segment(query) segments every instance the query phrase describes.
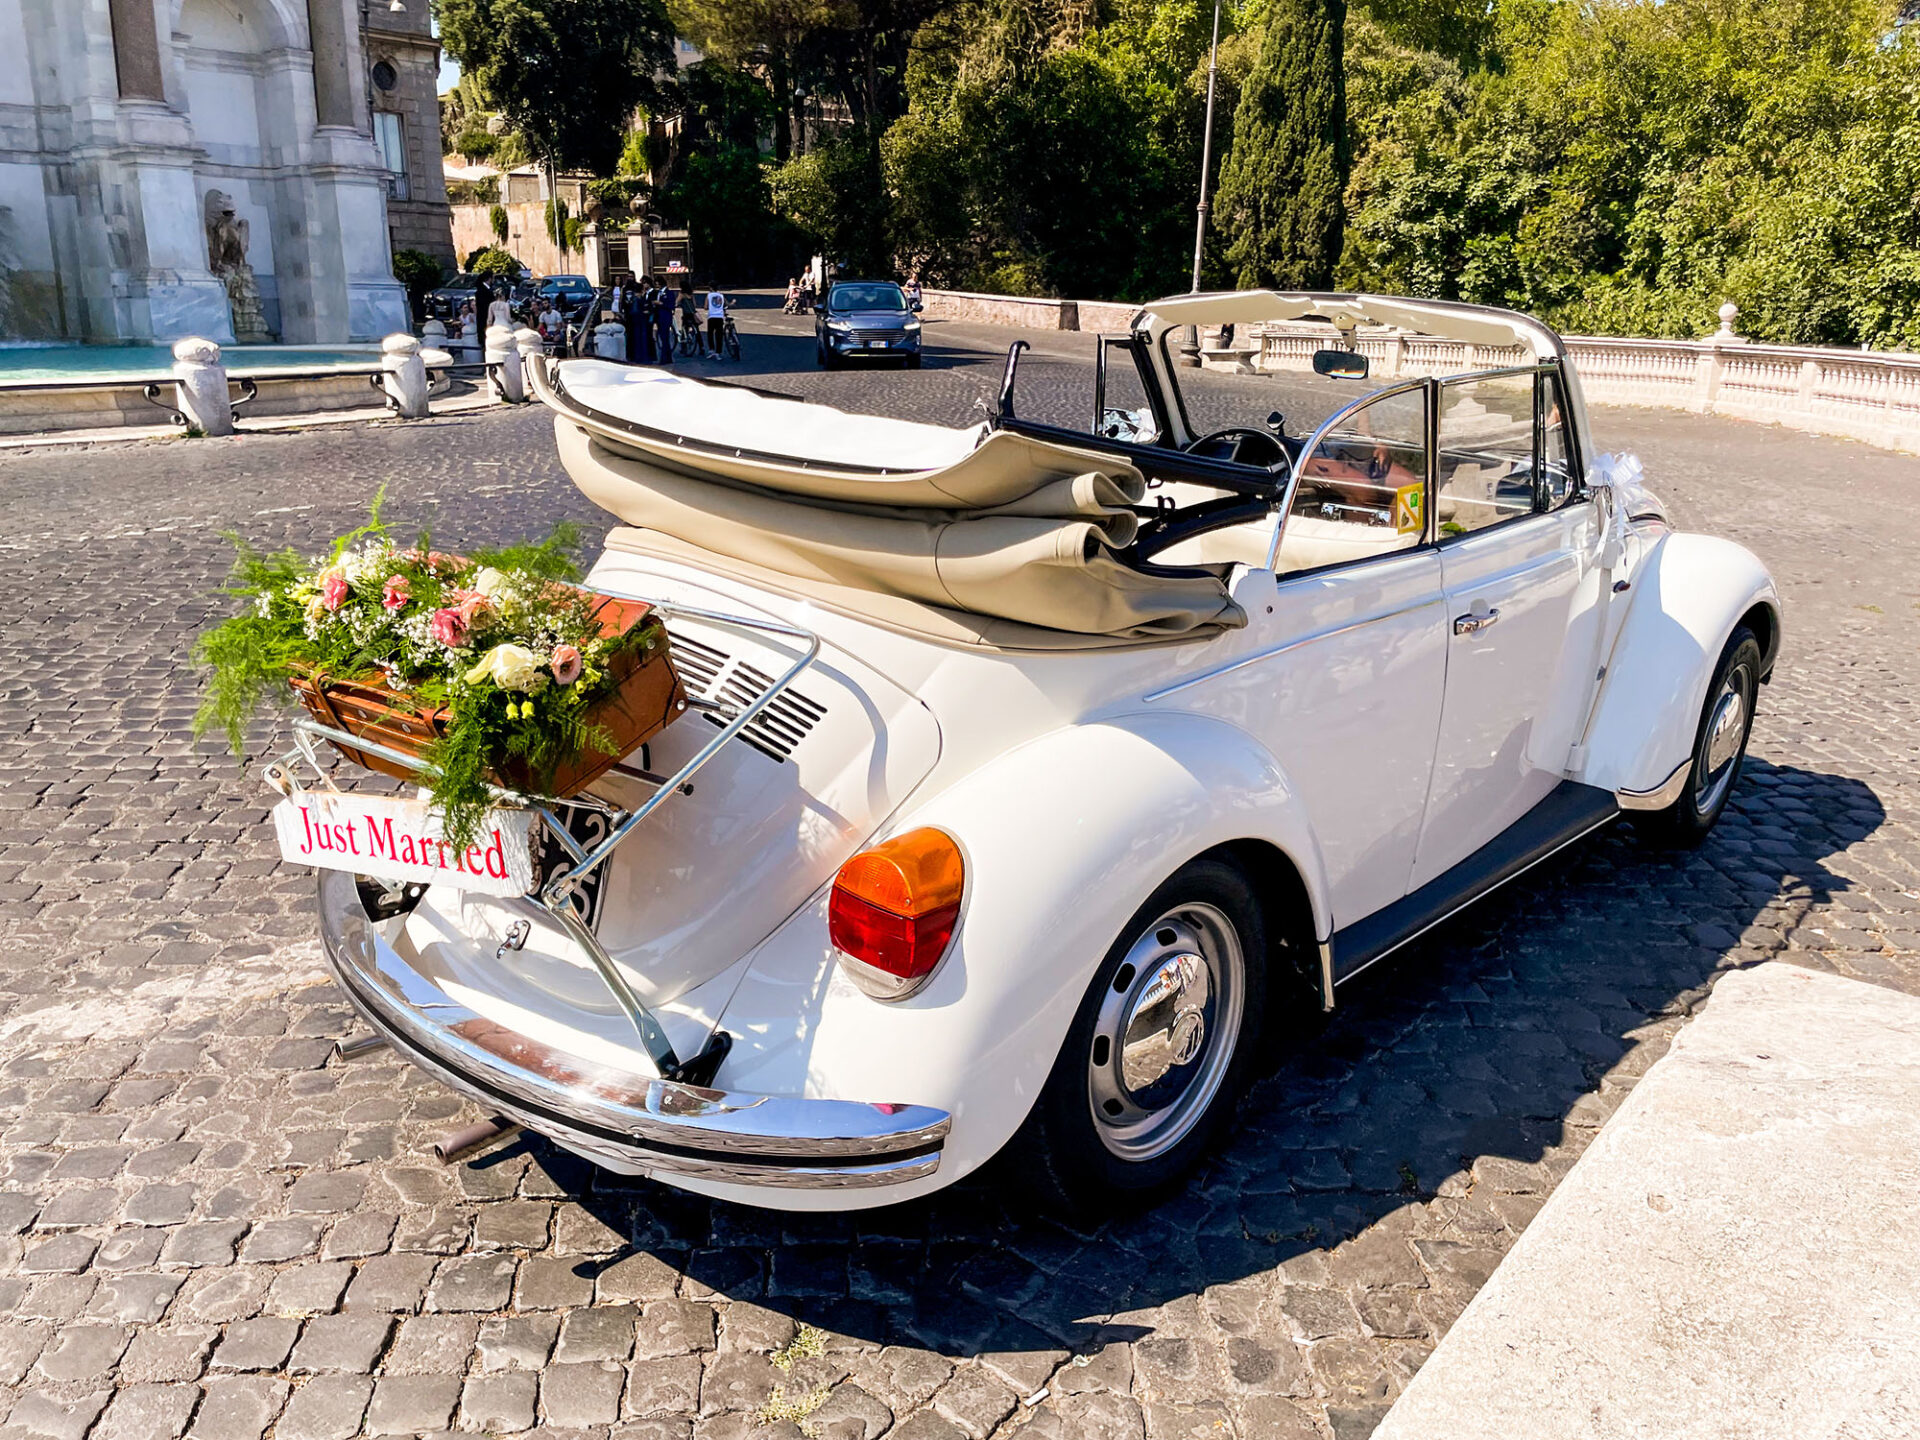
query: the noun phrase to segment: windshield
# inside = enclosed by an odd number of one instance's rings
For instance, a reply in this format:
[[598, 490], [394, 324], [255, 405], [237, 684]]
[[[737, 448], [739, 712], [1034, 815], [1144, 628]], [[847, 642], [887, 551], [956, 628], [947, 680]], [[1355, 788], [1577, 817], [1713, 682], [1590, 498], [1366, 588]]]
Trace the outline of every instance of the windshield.
[[1278, 413], [1286, 435], [1304, 436], [1347, 403], [1382, 387], [1382, 379], [1336, 379], [1293, 368], [1261, 369], [1262, 336], [1250, 333], [1251, 327], [1238, 327], [1233, 338], [1209, 327], [1201, 348], [1209, 355], [1203, 368], [1190, 368], [1180, 363], [1192, 332], [1186, 327], [1173, 327], [1163, 332], [1159, 342], [1173, 399], [1190, 435], [1196, 438], [1227, 429], [1271, 429], [1271, 417]]
[[836, 310], [903, 310], [907, 308], [903, 292], [898, 285], [890, 283], [836, 284], [830, 293], [829, 308]]

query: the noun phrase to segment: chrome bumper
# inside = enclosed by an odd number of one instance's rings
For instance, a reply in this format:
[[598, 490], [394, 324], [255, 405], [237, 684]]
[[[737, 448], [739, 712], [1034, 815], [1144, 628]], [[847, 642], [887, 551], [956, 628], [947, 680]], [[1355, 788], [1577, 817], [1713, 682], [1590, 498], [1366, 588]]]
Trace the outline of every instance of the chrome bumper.
[[932, 1107], [739, 1094], [662, 1080], [581, 1060], [480, 1016], [412, 969], [378, 933], [361, 904], [354, 876], [324, 869], [318, 873], [321, 932], [327, 962], [359, 1012], [398, 1052], [444, 1083], [488, 1108], [616, 1169], [675, 1179], [775, 1188], [828, 1189], [884, 1187], [935, 1174], [951, 1117]]

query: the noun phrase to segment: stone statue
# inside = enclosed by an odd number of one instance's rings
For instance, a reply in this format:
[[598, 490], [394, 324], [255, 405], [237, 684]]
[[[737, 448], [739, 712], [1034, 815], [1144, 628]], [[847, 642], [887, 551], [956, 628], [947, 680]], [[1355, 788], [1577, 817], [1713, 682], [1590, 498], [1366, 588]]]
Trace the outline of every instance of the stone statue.
[[249, 222], [238, 214], [233, 198], [219, 190], [209, 190], [204, 199], [203, 217], [208, 241], [209, 269], [223, 280], [229, 296], [233, 328], [237, 343], [248, 344], [271, 343], [273, 337], [268, 329], [255, 275], [246, 257], [250, 234]]

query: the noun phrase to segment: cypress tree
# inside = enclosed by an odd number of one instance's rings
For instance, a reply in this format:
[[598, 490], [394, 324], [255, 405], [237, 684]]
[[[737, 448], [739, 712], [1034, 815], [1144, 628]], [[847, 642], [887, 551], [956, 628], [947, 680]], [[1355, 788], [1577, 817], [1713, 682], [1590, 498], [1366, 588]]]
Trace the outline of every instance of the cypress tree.
[[1226, 256], [1241, 288], [1323, 289], [1331, 287], [1344, 236], [1344, 191], [1350, 168], [1344, 77], [1345, 0], [1273, 0], [1257, 62], [1243, 88], [1235, 114], [1232, 145], [1223, 167], [1216, 204], [1227, 243]]

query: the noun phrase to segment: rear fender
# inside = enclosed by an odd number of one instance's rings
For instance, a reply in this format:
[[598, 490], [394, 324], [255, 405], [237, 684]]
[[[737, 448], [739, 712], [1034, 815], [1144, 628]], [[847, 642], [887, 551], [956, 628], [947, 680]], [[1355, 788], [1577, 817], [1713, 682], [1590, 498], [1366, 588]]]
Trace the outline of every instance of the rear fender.
[[1666, 799], [1661, 790], [1691, 756], [1712, 673], [1732, 631], [1749, 612], [1760, 606], [1769, 616], [1763, 646], [1763, 673], [1769, 673], [1779, 645], [1779, 602], [1772, 578], [1758, 558], [1741, 546], [1716, 537], [1677, 533], [1662, 537], [1633, 574], [1630, 607], [1613, 646], [1585, 745], [1585, 760], [1578, 776], [1584, 783], [1616, 792], [1631, 809]]
[[1274, 844], [1298, 869], [1313, 908], [1317, 936], [1327, 934], [1326, 886], [1320, 858], [1298, 796], [1275, 757], [1245, 732], [1217, 719], [1179, 714], [1123, 717], [1057, 731], [1016, 749], [896, 819], [890, 833], [936, 825], [959, 841], [966, 863], [965, 907], [953, 948], [927, 987], [903, 1002], [881, 1003], [861, 993], [839, 970], [827, 935], [825, 890], [761, 946], [721, 1022], [735, 1039], [724, 1083], [770, 1093], [889, 1099], [936, 1105], [954, 1115], [937, 1185], [949, 1182], [990, 1158], [1018, 1130], [1040, 1091], [1097, 965], [1146, 896], [1186, 861], [1219, 845], [1250, 839]]

